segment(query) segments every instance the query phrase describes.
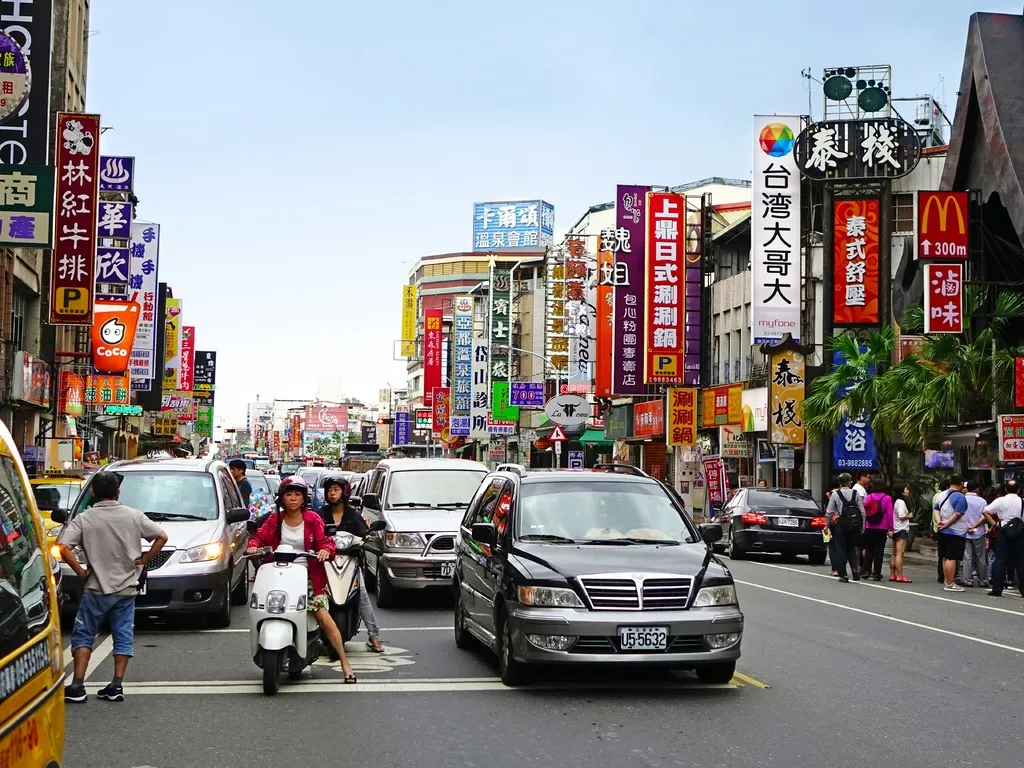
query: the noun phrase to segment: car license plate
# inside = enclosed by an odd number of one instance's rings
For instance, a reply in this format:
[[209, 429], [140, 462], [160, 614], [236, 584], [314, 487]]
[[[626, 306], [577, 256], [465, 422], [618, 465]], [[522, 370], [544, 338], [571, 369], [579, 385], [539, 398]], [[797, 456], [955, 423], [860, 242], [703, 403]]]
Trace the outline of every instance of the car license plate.
[[619, 627], [619, 634], [620, 650], [625, 651], [654, 650], [663, 650], [667, 649], [668, 627]]
[[454, 575], [455, 567], [455, 562], [445, 562], [440, 564], [440, 570], [441, 578], [450, 578]]
[[778, 520], [778, 524], [783, 527], [795, 528], [799, 527], [799, 521], [797, 518], [789, 517], [779, 517]]

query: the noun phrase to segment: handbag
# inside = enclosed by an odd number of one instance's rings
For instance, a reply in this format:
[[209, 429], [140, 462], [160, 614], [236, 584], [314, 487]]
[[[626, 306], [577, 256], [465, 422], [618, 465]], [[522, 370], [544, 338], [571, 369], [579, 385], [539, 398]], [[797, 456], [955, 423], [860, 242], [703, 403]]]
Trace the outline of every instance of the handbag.
[[[1002, 533], [1007, 539], [1012, 541], [1017, 539], [1024, 531], [1024, 519], [1020, 518], [1013, 518], [1000, 525]], [[1022, 515], [1024, 515], [1024, 499], [1021, 499], [1021, 507]]]

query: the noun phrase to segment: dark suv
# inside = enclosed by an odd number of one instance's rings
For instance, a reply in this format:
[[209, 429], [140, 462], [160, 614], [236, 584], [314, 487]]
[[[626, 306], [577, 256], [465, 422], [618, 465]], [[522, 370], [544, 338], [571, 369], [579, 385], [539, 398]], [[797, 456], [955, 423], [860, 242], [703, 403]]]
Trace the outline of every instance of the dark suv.
[[710, 553], [709, 545], [721, 537], [721, 525], [695, 526], [663, 484], [641, 472], [602, 471], [589, 473], [574, 471], [538, 472], [512, 468], [486, 476], [465, 514], [456, 543], [454, 630], [457, 646], [466, 648], [474, 637], [498, 655], [501, 679], [510, 686], [528, 681], [531, 665], [605, 662], [662, 665], [695, 670], [703, 683], [728, 683], [738, 660], [744, 622], [730, 571]]

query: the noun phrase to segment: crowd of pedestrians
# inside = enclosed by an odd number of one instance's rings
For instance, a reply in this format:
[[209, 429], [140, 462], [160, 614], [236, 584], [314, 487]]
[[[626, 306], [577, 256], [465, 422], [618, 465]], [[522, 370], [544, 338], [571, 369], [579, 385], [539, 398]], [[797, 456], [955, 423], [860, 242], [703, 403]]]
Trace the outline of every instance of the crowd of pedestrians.
[[[1024, 597], [1024, 500], [1019, 483], [1012, 479], [1004, 485], [983, 490], [980, 483], [953, 476], [946, 487], [932, 497], [932, 528], [938, 551], [937, 578], [946, 592], [964, 592], [967, 587], [988, 588], [990, 596], [999, 597], [1007, 587], [1015, 587]], [[856, 476], [844, 473], [833, 478], [826, 506], [826, 536], [833, 575], [842, 583], [861, 578], [882, 581], [887, 539], [893, 540], [889, 560], [889, 582], [912, 583], [904, 574], [904, 556], [910, 540], [910, 530], [914, 512], [911, 488], [903, 486], [893, 495], [882, 480], [862, 471]]]

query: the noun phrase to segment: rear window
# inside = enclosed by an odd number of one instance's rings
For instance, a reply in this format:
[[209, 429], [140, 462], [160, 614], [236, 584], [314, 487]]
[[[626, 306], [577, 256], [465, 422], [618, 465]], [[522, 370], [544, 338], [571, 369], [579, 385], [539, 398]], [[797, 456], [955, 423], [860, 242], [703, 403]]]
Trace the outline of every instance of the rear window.
[[[178, 515], [194, 516], [210, 520], [218, 518], [218, 507], [214, 479], [211, 475], [199, 472], [143, 471], [123, 472], [118, 501], [122, 504], [139, 510], [147, 514]], [[93, 503], [92, 493], [88, 492], [81, 495], [76, 506], [76, 514], [81, 512]]]
[[255, 472], [251, 473], [247, 473], [246, 478], [249, 482], [251, 487], [254, 491], [259, 489], [263, 490], [269, 494], [270, 490], [266, 477], [263, 473]]
[[319, 476], [326, 472], [320, 468], [315, 470], [309, 470], [301, 471], [297, 474], [309, 485], [314, 486]]
[[767, 508], [778, 507], [817, 509], [818, 505], [813, 499], [809, 498], [806, 494], [792, 491], [778, 490], [769, 491], [749, 490], [747, 497], [747, 505], [753, 508], [763, 507]]
[[58, 509], [68, 510], [80, 491], [81, 484], [78, 480], [74, 482], [50, 483], [31, 486], [38, 501], [40, 497], [39, 491], [50, 489], [54, 489], [58, 492], [60, 497]]

